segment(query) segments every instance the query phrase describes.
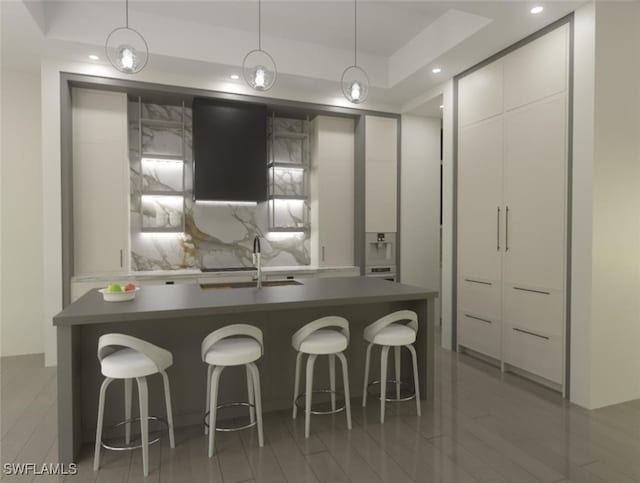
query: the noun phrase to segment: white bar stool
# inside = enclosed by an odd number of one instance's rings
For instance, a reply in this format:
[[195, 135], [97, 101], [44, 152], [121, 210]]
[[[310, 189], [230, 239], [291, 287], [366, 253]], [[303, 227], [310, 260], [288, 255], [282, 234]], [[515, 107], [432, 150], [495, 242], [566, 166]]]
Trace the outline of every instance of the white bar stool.
[[[406, 401], [416, 398], [416, 407], [418, 416], [421, 415], [419, 388], [419, 382], [416, 351], [412, 344], [415, 342], [418, 328], [417, 313], [407, 310], [402, 310], [387, 315], [366, 327], [364, 331], [364, 338], [369, 344], [366, 351], [363, 397], [362, 406], [365, 408], [369, 385], [380, 384], [380, 422], [384, 424], [385, 410], [385, 402], [397, 402]], [[401, 347], [406, 347], [411, 353], [413, 365], [414, 387], [414, 393], [407, 397], [401, 398], [400, 389], [402, 383], [400, 379], [400, 353]], [[368, 384], [371, 350], [374, 345], [381, 346], [381, 370], [380, 380]], [[395, 380], [387, 380], [387, 370], [388, 352], [391, 347], [394, 347], [395, 363]], [[386, 398], [386, 389], [387, 383], [395, 383], [396, 389], [396, 398]], [[399, 322], [409, 321], [405, 324]]]
[[[309, 438], [310, 430], [310, 414], [332, 414], [346, 409], [347, 427], [351, 430], [351, 416], [348, 371], [347, 362], [343, 352], [347, 347], [349, 342], [349, 330], [348, 321], [341, 317], [329, 316], [315, 320], [305, 325], [292, 336], [292, 346], [297, 351], [293, 403], [293, 420], [297, 415], [297, 401], [305, 395], [305, 438]], [[328, 355], [330, 372], [330, 390], [313, 391], [313, 372], [315, 361], [318, 355]], [[335, 356], [340, 359], [342, 368], [345, 404], [342, 408], [336, 408], [335, 371]], [[312, 392], [331, 392], [331, 411], [312, 411]], [[306, 366], [306, 391], [299, 395], [300, 367], [303, 353], [308, 355]]]
[[[208, 363], [207, 387], [205, 417], [205, 434], [209, 434], [208, 457], [212, 457], [214, 453], [214, 439], [216, 431], [238, 431], [255, 426], [257, 420], [259, 447], [264, 445], [263, 432], [260, 379], [259, 371], [254, 362], [263, 355], [263, 335], [261, 330], [256, 327], [244, 324], [236, 324], [224, 327], [213, 332], [204, 339], [201, 346], [201, 355], [203, 362]], [[249, 402], [234, 402], [217, 405], [220, 376], [225, 367], [235, 366], [246, 365], [247, 390]], [[250, 423], [240, 427], [216, 427], [217, 410], [235, 406], [248, 406], [250, 413]], [[206, 422], [207, 414], [209, 423]]]
[[[169, 380], [165, 370], [173, 364], [173, 358], [171, 352], [135, 337], [121, 334], [105, 334], [99, 338], [97, 354], [101, 364], [101, 371], [105, 378], [100, 389], [94, 460], [94, 471], [98, 471], [100, 464], [100, 452], [101, 446], [113, 450], [127, 450], [142, 449], [143, 469], [144, 476], [148, 476], [148, 445], [158, 442], [159, 437], [149, 443], [149, 420], [163, 420], [148, 415], [148, 392], [146, 376], [161, 374], [164, 382], [164, 389], [168, 428], [171, 448], [175, 447]], [[125, 396], [125, 420], [115, 425], [115, 427], [125, 426], [125, 446], [113, 446], [105, 444], [102, 440], [105, 396], [108, 386], [116, 379], [124, 380]], [[140, 411], [140, 418], [131, 420], [132, 390], [132, 383], [134, 378], [137, 382]], [[141, 432], [141, 443], [137, 445], [131, 445], [131, 422], [140, 420]]]

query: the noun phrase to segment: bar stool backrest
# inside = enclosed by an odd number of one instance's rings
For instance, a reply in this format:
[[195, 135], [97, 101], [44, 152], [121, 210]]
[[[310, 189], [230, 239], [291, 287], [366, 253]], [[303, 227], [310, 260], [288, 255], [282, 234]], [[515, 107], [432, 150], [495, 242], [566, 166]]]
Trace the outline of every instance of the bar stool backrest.
[[206, 355], [211, 348], [219, 341], [230, 337], [245, 336], [255, 339], [259, 343], [261, 350], [261, 354], [264, 354], [263, 335], [262, 331], [258, 328], [254, 326], [246, 324], [233, 324], [219, 329], [209, 334], [203, 341], [201, 347], [201, 357], [204, 362]]
[[347, 319], [337, 316], [328, 316], [313, 321], [300, 328], [292, 337], [292, 346], [297, 352], [300, 348], [300, 346], [305, 339], [320, 329], [329, 328], [338, 328], [342, 334], [346, 336], [348, 342], [349, 338], [349, 323]]
[[367, 340], [371, 340], [382, 330], [392, 324], [401, 322], [408, 321], [407, 326], [417, 332], [418, 328], [418, 320], [417, 315], [414, 311], [406, 310], [401, 310], [389, 314], [377, 320], [365, 328], [364, 335]]
[[130, 348], [143, 354], [153, 361], [160, 372], [173, 364], [173, 357], [171, 352], [148, 342], [129, 335], [114, 333], [109, 333], [101, 336], [98, 341], [97, 357], [101, 361], [109, 355], [115, 352], [120, 348]]

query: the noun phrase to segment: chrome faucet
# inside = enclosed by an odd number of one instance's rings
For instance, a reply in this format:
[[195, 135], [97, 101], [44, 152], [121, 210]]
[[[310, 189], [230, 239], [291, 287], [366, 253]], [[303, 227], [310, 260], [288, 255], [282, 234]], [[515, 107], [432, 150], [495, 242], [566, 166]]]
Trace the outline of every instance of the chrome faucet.
[[253, 264], [257, 271], [257, 278], [256, 276], [257, 283], [256, 288], [262, 288], [262, 276], [261, 253], [260, 236], [255, 236], [253, 242]]

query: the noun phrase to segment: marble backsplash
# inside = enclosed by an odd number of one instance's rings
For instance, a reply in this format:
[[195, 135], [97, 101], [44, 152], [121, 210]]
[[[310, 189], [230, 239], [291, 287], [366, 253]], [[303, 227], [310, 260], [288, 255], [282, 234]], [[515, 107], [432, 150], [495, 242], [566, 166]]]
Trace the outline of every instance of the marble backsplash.
[[[192, 145], [191, 108], [184, 108], [184, 123], [182, 107], [129, 102], [129, 110], [131, 256], [132, 270], [165, 270], [191, 268], [220, 268], [252, 265], [252, 242], [256, 235], [262, 237], [262, 258], [264, 266], [291, 266], [308, 265], [310, 261], [308, 232], [296, 234], [269, 233], [268, 203], [261, 203], [256, 206], [197, 204], [192, 200]], [[275, 194], [302, 195], [304, 191], [303, 172], [296, 170], [275, 170], [273, 189]], [[294, 135], [293, 139], [283, 138], [274, 143], [274, 158], [281, 162], [300, 164], [305, 158]], [[294, 133], [302, 132], [302, 120], [276, 119], [277, 129]], [[295, 208], [286, 210], [281, 216], [291, 216], [290, 225], [300, 215]], [[155, 161], [141, 161], [141, 151], [145, 158], [161, 157]], [[141, 134], [139, 119], [141, 112], [143, 121]], [[184, 161], [168, 160], [171, 155]]]

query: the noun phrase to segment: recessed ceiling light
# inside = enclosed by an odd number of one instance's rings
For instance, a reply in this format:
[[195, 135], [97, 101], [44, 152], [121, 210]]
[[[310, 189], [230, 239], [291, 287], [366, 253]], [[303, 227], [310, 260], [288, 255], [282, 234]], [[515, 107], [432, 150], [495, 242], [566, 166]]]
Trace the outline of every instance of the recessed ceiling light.
[[537, 14], [541, 13], [544, 9], [544, 7], [542, 6], [534, 6], [536, 7], [531, 8], [530, 13], [533, 14]]
[[444, 109], [444, 105], [440, 105], [440, 109]]
[[239, 80], [240, 78], [241, 77], [237, 74], [234, 74], [230, 75], [230, 77], [232, 80]]
[[94, 54], [91, 54], [87, 57], [90, 57], [88, 58], [92, 60], [96, 61], [94, 60], [99, 60], [99, 56], [98, 56]]
[[432, 73], [437, 74], [441, 72], [442, 70], [441, 68], [437, 67], [432, 69]]

